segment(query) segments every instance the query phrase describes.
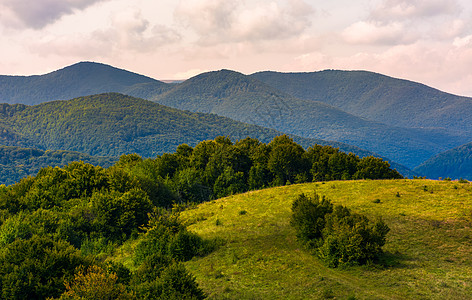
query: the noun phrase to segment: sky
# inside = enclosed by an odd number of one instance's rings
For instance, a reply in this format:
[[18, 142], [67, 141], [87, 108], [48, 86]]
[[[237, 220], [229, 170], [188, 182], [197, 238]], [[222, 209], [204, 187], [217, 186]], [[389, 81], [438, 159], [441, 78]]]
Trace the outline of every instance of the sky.
[[247, 74], [268, 70], [284, 72], [309, 72], [327, 69], [366, 70], [423, 83], [450, 93], [472, 97], [472, 1], [464, 0], [208, 0], [0, 0], [0, 75], [35, 75], [44, 74], [83, 61], [100, 62], [162, 80], [183, 79], [211, 70], [230, 69]]

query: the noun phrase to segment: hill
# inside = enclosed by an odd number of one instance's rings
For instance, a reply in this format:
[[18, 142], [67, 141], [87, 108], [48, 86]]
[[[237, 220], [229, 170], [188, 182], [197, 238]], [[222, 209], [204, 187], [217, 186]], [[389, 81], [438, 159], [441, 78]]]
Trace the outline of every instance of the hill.
[[[109, 93], [78, 98], [66, 101], [54, 101], [32, 106], [17, 104], [0, 104], [0, 131], [3, 145], [43, 149], [76, 151], [96, 156], [118, 157], [123, 154], [136, 153], [144, 157], [153, 157], [162, 153], [175, 151], [176, 147], [183, 143], [193, 146], [204, 140], [213, 139], [218, 136], [227, 136], [235, 140], [252, 137], [264, 142], [268, 142], [282, 133], [274, 130], [234, 121], [228, 118], [220, 117], [213, 114], [193, 113], [167, 107], [154, 102], [114, 93]], [[354, 146], [336, 142], [329, 142], [317, 139], [310, 139], [293, 136], [295, 141], [306, 148], [315, 144], [337, 146], [341, 151], [354, 153], [362, 157], [375, 154]], [[391, 166], [406, 176], [412, 177], [413, 173], [408, 169], [393, 162]]]
[[[186, 263], [186, 267], [195, 275], [199, 284], [212, 299], [420, 299], [469, 299], [472, 289], [470, 284], [472, 271], [470, 223], [471, 185], [467, 183], [423, 180], [397, 180], [375, 181], [343, 181], [286, 186], [241, 194], [202, 204], [195, 208], [182, 213], [182, 218], [190, 225], [189, 229], [206, 238], [221, 238], [227, 242], [209, 256], [194, 259]], [[344, 269], [330, 269], [296, 243], [295, 231], [288, 225], [292, 202], [301, 192], [311, 196], [314, 190], [321, 195], [325, 195], [336, 204], [342, 204], [373, 219], [381, 217], [391, 229], [384, 247], [385, 255], [382, 260], [383, 266], [352, 267]]]
[[106, 157], [102, 157], [92, 156], [77, 152], [61, 150], [50, 150], [46, 151], [38, 149], [9, 146], [0, 146], [0, 184], [4, 184], [8, 185], [19, 181], [24, 177], [36, 175], [40, 169], [50, 166], [57, 166], [61, 167], [73, 161], [81, 161], [95, 165], [99, 165], [106, 168], [112, 165], [117, 159]]
[[403, 128], [366, 120], [320, 102], [300, 99], [280, 91], [255, 79], [234, 71], [222, 70], [198, 75], [153, 98], [156, 102], [176, 108], [209, 113], [213, 113], [240, 121], [275, 129], [279, 131], [305, 137], [340, 141], [373, 151], [409, 167], [414, 167], [433, 155], [458, 145], [465, 141], [464, 137], [447, 133], [443, 130], [414, 128]]
[[155, 94], [167, 89], [169, 85], [151, 78], [107, 65], [98, 63], [86, 62], [81, 62], [44, 75], [26, 76], [0, 76], [0, 102], [11, 103], [19, 103], [31, 105], [54, 100], [65, 100], [88, 95], [110, 92], [115, 92], [127, 94], [139, 97], [144, 97]]
[[472, 128], [472, 99], [446, 93], [419, 83], [395, 78], [367, 71], [349, 71], [328, 70], [319, 72], [301, 73], [260, 72], [250, 75], [254, 78], [301, 99], [313, 101], [319, 101], [336, 107], [354, 115], [391, 125], [410, 128], [443, 128], [452, 133], [458, 132], [462, 135], [471, 136]]
[[457, 179], [462, 178], [472, 180], [472, 142], [467, 144], [463, 145], [439, 154], [429, 159], [415, 169], [415, 171], [429, 178], [440, 178], [438, 177]]

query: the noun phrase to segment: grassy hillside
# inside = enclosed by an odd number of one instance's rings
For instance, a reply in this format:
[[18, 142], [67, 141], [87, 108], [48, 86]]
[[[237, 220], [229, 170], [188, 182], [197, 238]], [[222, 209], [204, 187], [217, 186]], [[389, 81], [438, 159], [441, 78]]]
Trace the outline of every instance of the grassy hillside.
[[323, 102], [358, 116], [396, 126], [407, 127], [415, 127], [444, 128], [452, 132], [459, 131], [470, 136], [472, 129], [472, 99], [446, 93], [419, 83], [398, 79], [367, 71], [349, 71], [328, 70], [320, 72], [297, 73], [259, 72], [250, 76], [301, 99]]
[[464, 178], [465, 179], [472, 180], [472, 143], [469, 143], [455, 148], [439, 154], [429, 159], [415, 169], [419, 173], [430, 178], [437, 178], [441, 177], [444, 178], [448, 177], [454, 179]]
[[0, 76], [0, 102], [11, 103], [36, 104], [48, 101], [57, 100], [65, 100], [83, 96], [108, 92], [115, 92], [127, 94], [138, 97], [146, 97], [158, 93], [169, 88], [169, 85], [151, 78], [124, 70], [112, 67], [104, 64], [88, 62], [81, 62], [44, 75], [26, 76]]
[[77, 152], [61, 150], [51, 150], [47, 151], [31, 148], [25, 148], [10, 146], [0, 146], [0, 184], [4, 184], [8, 185], [20, 181], [23, 177], [36, 175], [40, 169], [50, 166], [63, 166], [73, 161], [81, 161], [95, 165], [99, 165], [106, 168], [112, 165], [117, 159], [106, 157], [102, 157], [92, 156]]
[[[226, 244], [207, 257], [195, 259], [186, 263], [187, 268], [195, 275], [200, 286], [214, 299], [421, 299], [467, 299], [472, 293], [472, 237], [470, 229], [471, 222], [472, 186], [468, 183], [422, 180], [394, 180], [388, 181], [354, 181], [319, 183], [288, 186], [246, 193], [206, 203], [183, 213], [183, 219], [189, 224], [192, 231], [209, 238], [219, 237], [225, 240]], [[308, 253], [296, 242], [294, 231], [289, 224], [292, 202], [299, 193], [312, 194], [314, 190], [328, 197], [336, 204], [342, 204], [373, 219], [382, 217], [391, 229], [384, 249], [383, 266], [352, 267], [345, 269], [329, 269], [316, 258]]]
[[321, 102], [301, 99], [277, 90], [277, 86], [269, 86], [260, 81], [237, 72], [226, 70], [222, 70], [198, 75], [153, 98], [156, 102], [176, 108], [209, 113], [213, 113], [240, 121], [270, 128], [283, 132], [305, 137], [339, 141], [366, 149], [391, 159], [412, 168], [416, 166], [433, 155], [464, 143], [466, 139], [447, 133], [443, 130], [427, 129], [408, 129], [371, 121], [353, 115]]

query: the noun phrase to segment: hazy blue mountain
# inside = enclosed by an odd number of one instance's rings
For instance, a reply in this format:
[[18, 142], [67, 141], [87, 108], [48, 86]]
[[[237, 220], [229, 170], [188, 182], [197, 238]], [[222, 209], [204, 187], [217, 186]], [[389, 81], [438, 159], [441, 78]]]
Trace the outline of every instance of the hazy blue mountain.
[[280, 91], [251, 77], [230, 70], [222, 70], [198, 75], [151, 99], [163, 104], [181, 109], [200, 112], [213, 113], [240, 121], [272, 128], [280, 131], [305, 137], [339, 141], [357, 146], [378, 153], [395, 161], [410, 167], [416, 166], [433, 155], [459, 145], [464, 142], [464, 138], [441, 129], [414, 129], [392, 126], [358, 117], [321, 102], [301, 99]]
[[20, 181], [21, 178], [28, 176], [34, 176], [42, 168], [49, 166], [57, 166], [61, 167], [73, 161], [81, 161], [95, 165], [99, 165], [106, 168], [112, 165], [118, 159], [116, 158], [92, 156], [77, 152], [61, 150], [47, 150], [47, 151], [31, 148], [25, 148], [10, 146], [0, 146], [0, 184], [4, 184], [8, 185]]
[[347, 71], [328, 70], [318, 72], [300, 73], [258, 72], [250, 76], [298, 98], [313, 101], [319, 101], [334, 106], [354, 115], [391, 125], [412, 128], [443, 128], [455, 134], [471, 136], [472, 128], [472, 98], [449, 94], [416, 82], [394, 78], [372, 72], [362, 71]]
[[78, 97], [108, 92], [116, 92], [146, 98], [167, 89], [171, 86], [151, 78], [107, 65], [98, 63], [88, 62], [81, 62], [44, 75], [26, 76], [0, 76], [0, 102], [9, 103], [37, 104], [48, 101], [57, 100], [66, 100]]
[[429, 178], [437, 179], [441, 177], [446, 178], [458, 179], [462, 178], [472, 180], [472, 143], [468, 143], [447, 151], [446, 151], [435, 156], [426, 161], [415, 169], [415, 171]]

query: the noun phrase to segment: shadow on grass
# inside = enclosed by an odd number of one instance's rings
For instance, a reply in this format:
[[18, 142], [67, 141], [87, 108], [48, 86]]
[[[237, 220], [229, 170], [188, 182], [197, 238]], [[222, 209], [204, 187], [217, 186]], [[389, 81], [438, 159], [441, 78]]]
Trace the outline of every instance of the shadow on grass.
[[408, 256], [398, 252], [393, 253], [388, 251], [381, 254], [375, 264], [376, 265], [381, 268], [390, 269], [394, 268], [395, 269], [401, 269], [405, 268], [411, 269], [413, 265], [405, 263], [412, 260], [412, 258], [408, 257]]

